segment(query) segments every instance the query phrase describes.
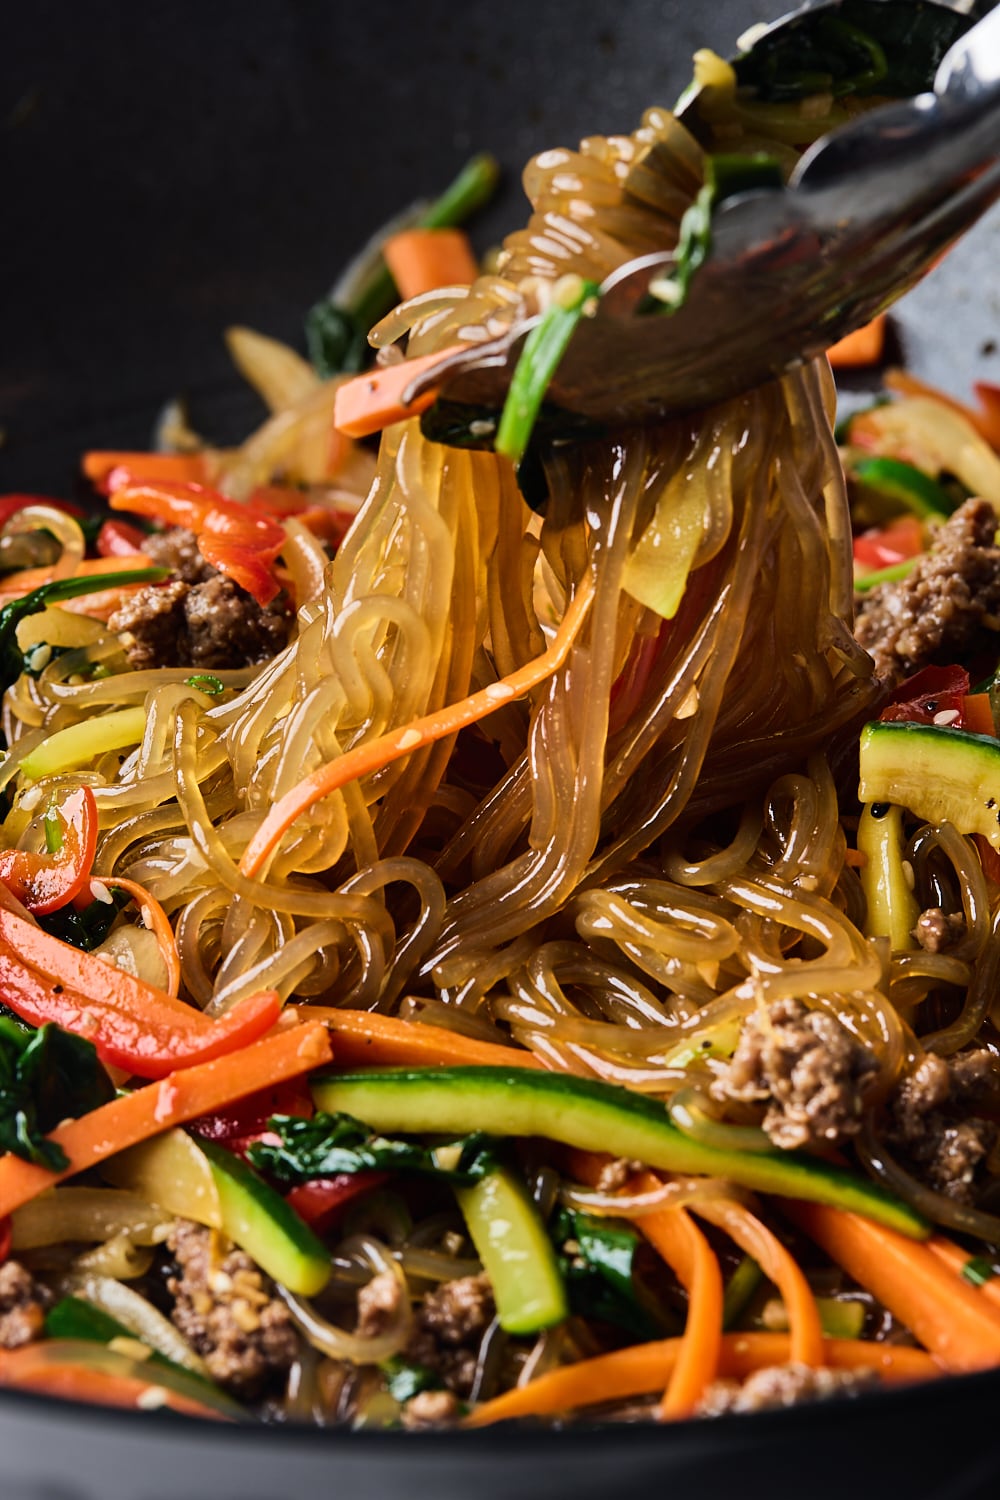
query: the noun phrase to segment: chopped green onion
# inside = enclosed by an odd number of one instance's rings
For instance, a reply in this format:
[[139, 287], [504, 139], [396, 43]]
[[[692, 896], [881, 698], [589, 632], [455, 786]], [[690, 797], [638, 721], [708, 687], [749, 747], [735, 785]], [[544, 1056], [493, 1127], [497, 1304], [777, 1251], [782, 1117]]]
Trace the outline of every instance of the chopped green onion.
[[46, 852], [52, 855], [58, 854], [62, 850], [64, 842], [63, 827], [57, 809], [54, 805], [50, 805], [46, 812], [43, 820]]
[[855, 579], [854, 584], [855, 591], [865, 592], [883, 583], [891, 583], [900, 581], [906, 578], [913, 571], [923, 554], [910, 558], [890, 566], [867, 573]]
[[219, 677], [211, 673], [196, 673], [185, 679], [185, 685], [211, 696], [219, 695], [225, 690], [225, 686]]
[[495, 193], [499, 181], [500, 169], [496, 158], [488, 153], [479, 153], [466, 164], [453, 181], [419, 218], [419, 226], [425, 228], [444, 228], [461, 224], [486, 204]]
[[724, 1330], [731, 1330], [739, 1321], [764, 1279], [763, 1273], [757, 1262], [748, 1256], [744, 1256], [731, 1275], [725, 1289], [723, 1304], [722, 1323]]
[[546, 392], [580, 319], [589, 313], [599, 295], [598, 283], [567, 275], [554, 287], [553, 300], [525, 341], [510, 384], [496, 436], [495, 451], [506, 456], [516, 465], [524, 455]]
[[902, 502], [909, 511], [921, 518], [938, 518], [949, 515], [955, 508], [954, 501], [942, 486], [916, 466], [891, 457], [876, 457], [859, 461], [853, 465], [853, 476], [863, 484]]
[[984, 1257], [974, 1257], [964, 1263], [960, 1273], [963, 1279], [974, 1287], [981, 1287], [999, 1274], [996, 1266]]

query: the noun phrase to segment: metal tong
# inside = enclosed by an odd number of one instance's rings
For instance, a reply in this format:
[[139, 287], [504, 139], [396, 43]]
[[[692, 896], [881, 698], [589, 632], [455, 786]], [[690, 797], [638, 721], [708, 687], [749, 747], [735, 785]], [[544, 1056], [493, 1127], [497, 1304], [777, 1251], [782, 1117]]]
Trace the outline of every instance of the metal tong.
[[[580, 322], [546, 395], [554, 405], [603, 424], [643, 422], [733, 396], [812, 358], [890, 304], [917, 281], [1000, 195], [1000, 12], [997, 8], [973, 25], [947, 51], [936, 70], [932, 90], [899, 102], [883, 103], [820, 139], [805, 152], [787, 185], [740, 193], [720, 203], [712, 215], [710, 254], [693, 276], [686, 301], [673, 312], [648, 312], [650, 283], [671, 271], [673, 253], [651, 254], [624, 264], [605, 281], [596, 315]], [[494, 343], [471, 346], [427, 378], [450, 399], [499, 404], [521, 344], [534, 320], [526, 320]], [[797, 28], [815, 24], [818, 15], [836, 15], [847, 3], [856, 14], [859, 0], [825, 0], [784, 17], [755, 37], [751, 54], [795, 39]], [[685, 124], [697, 114], [697, 94], [685, 101]]]

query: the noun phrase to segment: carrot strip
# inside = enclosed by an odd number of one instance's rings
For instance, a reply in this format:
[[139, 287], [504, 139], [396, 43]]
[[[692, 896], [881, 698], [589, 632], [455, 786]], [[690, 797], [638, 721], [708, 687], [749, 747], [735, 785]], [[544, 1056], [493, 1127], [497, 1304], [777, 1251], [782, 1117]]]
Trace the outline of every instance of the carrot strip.
[[95, 450], [84, 454], [82, 467], [85, 475], [97, 488], [105, 488], [115, 471], [122, 470], [122, 479], [127, 475], [129, 484], [167, 482], [205, 482], [207, 475], [206, 457], [202, 453], [186, 454], [100, 450]]
[[973, 1287], [962, 1282], [926, 1244], [918, 1242], [851, 1212], [801, 1201], [782, 1200], [782, 1210], [861, 1285], [874, 1294], [948, 1370], [958, 1372], [1000, 1366], [1000, 1309]]
[[106, 883], [126, 892], [138, 906], [145, 922], [156, 938], [160, 954], [167, 972], [166, 992], [173, 998], [177, 998], [180, 986], [181, 967], [173, 928], [161, 904], [141, 884], [119, 877], [115, 877]]
[[823, 1361], [823, 1333], [815, 1296], [798, 1264], [786, 1248], [763, 1222], [739, 1202], [725, 1198], [706, 1198], [691, 1205], [693, 1212], [724, 1230], [736, 1244], [756, 1261], [764, 1273], [778, 1288], [782, 1295], [790, 1326], [790, 1360], [817, 1368]]
[[78, 1119], [65, 1122], [47, 1137], [65, 1151], [70, 1166], [54, 1173], [9, 1153], [0, 1158], [0, 1217], [15, 1210], [49, 1188], [131, 1146], [202, 1115], [213, 1113], [252, 1093], [329, 1063], [333, 1055], [325, 1026], [294, 1026], [285, 1028], [245, 1048], [209, 1062], [176, 1071], [159, 1081], [117, 1098]]
[[155, 1390], [157, 1394], [156, 1406], [199, 1418], [220, 1421], [228, 1420], [222, 1413], [192, 1399], [157, 1385], [155, 1381], [143, 1380], [69, 1364], [55, 1365], [31, 1365], [10, 1372], [0, 1364], [0, 1386], [72, 1401], [126, 1409], [150, 1409], [147, 1405], [149, 1393]]
[[[686, 1283], [689, 1294], [688, 1311], [680, 1350], [659, 1408], [660, 1417], [667, 1420], [684, 1418], [693, 1414], [717, 1370], [721, 1336], [723, 1297], [722, 1276], [717, 1258], [685, 1207], [649, 1215], [650, 1222], [640, 1226], [647, 1238]], [[640, 1184], [647, 1179], [651, 1189], [660, 1181], [652, 1174], [643, 1174]]]
[[335, 395], [334, 428], [349, 437], [358, 438], [372, 435], [395, 423], [419, 414], [430, 407], [437, 398], [437, 389], [430, 389], [415, 397], [409, 397], [410, 388], [417, 379], [435, 368], [465, 346], [454, 346], [445, 350], [373, 369], [341, 384]]
[[402, 299], [406, 300], [443, 287], [473, 284], [480, 272], [467, 234], [458, 228], [426, 228], [418, 226], [398, 232], [387, 239], [382, 248], [383, 256]]
[[294, 822], [315, 804], [347, 784], [367, 776], [433, 742], [450, 737], [462, 729], [485, 718], [501, 706], [523, 696], [552, 676], [564, 663], [583, 624], [593, 598], [593, 584], [589, 574], [584, 577], [547, 651], [505, 678], [465, 698], [363, 744], [318, 768], [273, 805], [250, 841], [240, 863], [240, 873], [249, 878], [256, 877]]
[[876, 365], [883, 356], [886, 330], [886, 315], [880, 312], [867, 324], [849, 333], [827, 350], [827, 357], [834, 368]]
[[995, 1278], [989, 1278], [979, 1283], [968, 1282], [963, 1275], [965, 1268], [973, 1264], [976, 1258], [963, 1248], [941, 1235], [936, 1235], [926, 1242], [928, 1249], [937, 1256], [939, 1260], [960, 1277], [965, 1285], [973, 1286], [995, 1306], [1000, 1307], [1000, 1282]]
[[525, 1050], [481, 1041], [444, 1028], [369, 1012], [362, 1012], [312, 1005], [288, 1007], [302, 1022], [322, 1021], [336, 1037], [336, 1063], [338, 1067], [443, 1067], [458, 1065], [541, 1068], [545, 1065], [533, 1054]]
[[[685, 1328], [658, 1413], [665, 1420], [677, 1420], [693, 1414], [717, 1370], [722, 1331], [723, 1287], [719, 1263], [703, 1234], [682, 1205], [641, 1216], [634, 1223], [674, 1272], [689, 1294]], [[574, 1151], [570, 1154], [570, 1171], [581, 1180], [595, 1187], [605, 1159], [594, 1153]], [[651, 1193], [662, 1186], [661, 1178], [646, 1170], [633, 1178], [629, 1188], [642, 1193]]]
[[[74, 571], [72, 577], [82, 577], [95, 574], [101, 575], [156, 566], [148, 554], [134, 553], [124, 557], [100, 557], [80, 560]], [[18, 598], [52, 581], [54, 570], [52, 564], [22, 570], [5, 576], [0, 584], [0, 601], [5, 601], [9, 598]], [[79, 600], [64, 600], [59, 607], [66, 609], [72, 608]], [[94, 596], [85, 595], [80, 597], [88, 600]], [[140, 584], [128, 586], [134, 588], [144, 586]]]
[[[498, 1421], [529, 1416], [551, 1416], [580, 1407], [654, 1394], [668, 1381], [679, 1356], [682, 1339], [677, 1338], [632, 1346], [556, 1369], [478, 1406], [465, 1420], [465, 1427], [480, 1427]], [[901, 1384], [932, 1378], [942, 1372], [931, 1355], [914, 1348], [857, 1340], [824, 1339], [823, 1364], [834, 1369], [872, 1369], [888, 1384]], [[718, 1376], [742, 1379], [756, 1370], [789, 1362], [792, 1337], [784, 1333], [747, 1332], [722, 1335]]]

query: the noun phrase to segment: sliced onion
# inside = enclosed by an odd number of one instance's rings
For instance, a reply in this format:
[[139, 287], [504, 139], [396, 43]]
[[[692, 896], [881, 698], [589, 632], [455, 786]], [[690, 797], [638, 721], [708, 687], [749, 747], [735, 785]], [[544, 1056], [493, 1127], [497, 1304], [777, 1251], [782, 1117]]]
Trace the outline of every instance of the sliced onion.
[[162, 1241], [173, 1218], [137, 1193], [108, 1189], [81, 1187], [59, 1187], [51, 1190], [18, 1209], [13, 1216], [12, 1249], [19, 1251], [70, 1241], [86, 1243], [104, 1242], [118, 1235], [126, 1235], [135, 1244], [151, 1245]]
[[774, 1145], [764, 1131], [758, 1128], [727, 1124], [714, 1118], [704, 1106], [703, 1097], [694, 1089], [688, 1088], [678, 1092], [670, 1099], [668, 1107], [671, 1122], [685, 1135], [705, 1145], [742, 1152], [771, 1153]]
[[67, 1294], [81, 1297], [113, 1317], [150, 1348], [199, 1375], [207, 1376], [207, 1369], [203, 1360], [190, 1346], [173, 1324], [145, 1298], [131, 1288], [112, 1278], [95, 1274], [72, 1274], [62, 1281], [62, 1288]]
[[589, 1191], [564, 1184], [558, 1198], [566, 1206], [600, 1216], [638, 1218], [665, 1208], [674, 1208], [689, 1203], [724, 1197], [732, 1197], [736, 1191], [733, 1184], [718, 1179], [691, 1177], [666, 1181], [656, 1191], [635, 1193]]
[[391, 1326], [377, 1336], [366, 1338], [342, 1329], [319, 1314], [310, 1302], [295, 1295], [279, 1284], [277, 1290], [287, 1305], [295, 1323], [314, 1348], [333, 1359], [360, 1365], [376, 1364], [399, 1353], [408, 1341], [412, 1326], [412, 1315], [406, 1278], [401, 1266], [374, 1240], [360, 1236], [356, 1239], [363, 1244], [366, 1255], [375, 1272], [391, 1272], [397, 1279], [401, 1293], [398, 1312]]

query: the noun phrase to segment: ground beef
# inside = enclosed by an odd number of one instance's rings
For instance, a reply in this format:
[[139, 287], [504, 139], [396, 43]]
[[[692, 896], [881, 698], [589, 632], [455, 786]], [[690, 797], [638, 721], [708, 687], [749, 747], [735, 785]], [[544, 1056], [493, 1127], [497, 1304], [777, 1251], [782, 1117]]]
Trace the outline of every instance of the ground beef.
[[818, 1010], [810, 1010], [798, 1000], [783, 1000], [749, 1016], [742, 1026], [739, 1042], [729, 1065], [712, 1086], [713, 1096], [722, 1101], [732, 1100], [767, 1103], [763, 1127], [775, 1144], [785, 1149], [839, 1143], [859, 1130], [864, 1091], [878, 1069], [874, 1056], [834, 1017]]
[[790, 1407], [805, 1402], [860, 1394], [878, 1385], [878, 1378], [874, 1371], [863, 1369], [858, 1370], [814, 1368], [798, 1362], [768, 1367], [753, 1373], [742, 1384], [732, 1380], [720, 1380], [709, 1386], [699, 1407], [699, 1415], [716, 1416], [731, 1412], [749, 1412], [772, 1408]]
[[155, 566], [167, 568], [178, 579], [190, 585], [200, 583], [216, 575], [216, 569], [203, 558], [199, 549], [196, 536], [186, 528], [174, 527], [161, 532], [150, 533], [143, 543], [143, 549]]
[[457, 1397], [451, 1390], [427, 1390], [417, 1394], [403, 1405], [401, 1418], [403, 1426], [411, 1431], [455, 1425], [461, 1417], [462, 1407]]
[[912, 935], [923, 949], [932, 953], [939, 953], [953, 947], [963, 939], [968, 927], [963, 913], [947, 913], [939, 906], [922, 911]]
[[391, 1271], [384, 1271], [376, 1274], [358, 1293], [356, 1335], [362, 1338], [376, 1338], [385, 1332], [397, 1319], [403, 1295], [403, 1289], [399, 1278]]
[[268, 660], [287, 644], [293, 619], [282, 596], [263, 609], [250, 594], [201, 559], [193, 533], [175, 529], [151, 538], [147, 549], [161, 565], [171, 567], [177, 575], [164, 584], [142, 588], [130, 596], [110, 617], [109, 628], [121, 637], [130, 665], [137, 671], [167, 666], [187, 666], [204, 671], [227, 670]]
[[406, 1353], [408, 1358], [439, 1375], [446, 1387], [460, 1396], [468, 1396], [472, 1386], [482, 1338], [493, 1319], [495, 1308], [491, 1285], [485, 1273], [451, 1281], [428, 1293], [415, 1311], [414, 1328]]
[[948, 665], [984, 650], [995, 655], [1000, 641], [1000, 550], [994, 544], [998, 521], [993, 505], [983, 499], [973, 499], [965, 502], [939, 530], [933, 547], [906, 578], [894, 584], [881, 584], [859, 598], [855, 631], [858, 641], [874, 657], [876, 676], [893, 685], [928, 664]]
[[44, 1330], [44, 1316], [51, 1299], [46, 1289], [36, 1282], [28, 1270], [15, 1260], [7, 1260], [0, 1268], [0, 1348], [8, 1350], [16, 1349], [41, 1337]]
[[962, 1203], [974, 1203], [979, 1185], [980, 1169], [999, 1138], [996, 1124], [971, 1112], [988, 1104], [995, 1109], [1000, 1098], [1000, 1063], [984, 1048], [946, 1059], [928, 1053], [899, 1084], [889, 1102], [888, 1144], [901, 1152], [907, 1166], [936, 1190]]
[[297, 1354], [297, 1340], [287, 1307], [274, 1296], [273, 1286], [244, 1252], [233, 1248], [213, 1231], [187, 1221], [178, 1221], [167, 1241], [182, 1274], [169, 1280], [168, 1288], [175, 1301], [171, 1316], [176, 1326], [205, 1361], [210, 1375], [217, 1383], [241, 1398], [251, 1399], [284, 1380]]

